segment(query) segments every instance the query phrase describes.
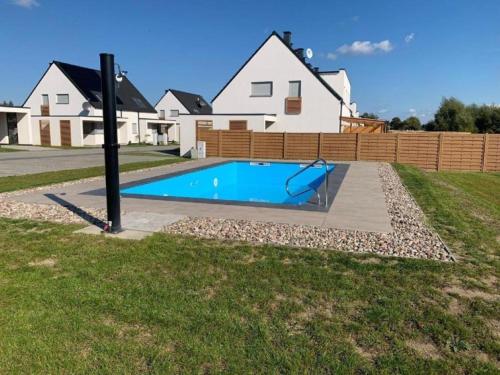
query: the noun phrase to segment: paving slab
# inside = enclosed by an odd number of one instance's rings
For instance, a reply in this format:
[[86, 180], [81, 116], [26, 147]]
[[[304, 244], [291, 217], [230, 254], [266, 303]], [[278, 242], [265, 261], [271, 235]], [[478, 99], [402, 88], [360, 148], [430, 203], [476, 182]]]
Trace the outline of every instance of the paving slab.
[[[155, 224], [141, 223], [142, 218], [141, 213], [198, 217], [207, 217], [291, 224], [319, 226], [340, 229], [387, 233], [393, 230], [391, 226], [381, 182], [378, 172], [378, 162], [341, 162], [349, 167], [344, 176], [331, 183], [338, 184], [335, 197], [328, 212], [312, 211], [266, 207], [243, 206], [226, 204], [143, 199], [128, 197], [122, 197], [121, 203], [122, 209], [126, 214], [133, 213], [137, 215], [137, 228]], [[104, 189], [104, 177], [90, 181], [73, 183], [60, 187], [50, 187], [33, 192], [7, 198], [32, 203], [57, 204], [51, 196], [59, 197], [79, 207], [90, 208], [106, 208], [105, 195], [88, 194], [90, 192]], [[208, 158], [169, 165], [144, 171], [138, 171], [120, 175], [120, 180], [122, 184], [184, 171], [229, 160], [222, 158]]]

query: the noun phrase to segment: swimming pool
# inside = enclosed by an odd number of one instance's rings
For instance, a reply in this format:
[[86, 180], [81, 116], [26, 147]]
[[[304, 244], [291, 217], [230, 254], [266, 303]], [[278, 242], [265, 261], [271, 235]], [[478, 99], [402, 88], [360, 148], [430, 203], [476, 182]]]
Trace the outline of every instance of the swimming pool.
[[[315, 201], [317, 197], [316, 191], [322, 191], [325, 178], [325, 168], [323, 164], [319, 164], [307, 169], [292, 179], [289, 183], [289, 195], [285, 187], [287, 179], [307, 166], [308, 164], [280, 162], [268, 162], [232, 161], [213, 166], [186, 172], [169, 177], [137, 184], [129, 187], [121, 188], [122, 196], [148, 197], [159, 199], [177, 198], [181, 200], [194, 200], [232, 202], [256, 203], [280, 205], [299, 206]], [[334, 164], [328, 164], [328, 175], [334, 170]]]

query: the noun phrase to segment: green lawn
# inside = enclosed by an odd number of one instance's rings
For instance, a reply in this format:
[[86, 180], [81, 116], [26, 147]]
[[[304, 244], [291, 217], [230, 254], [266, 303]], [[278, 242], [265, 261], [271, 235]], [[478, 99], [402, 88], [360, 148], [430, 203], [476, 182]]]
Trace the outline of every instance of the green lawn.
[[[4, 177], [0, 177], [0, 193], [5, 192], [36, 187], [57, 183], [76, 180], [86, 178], [100, 176], [105, 173], [104, 166], [99, 167], [94, 167], [78, 169], [74, 169], [25, 175]], [[187, 159], [174, 157], [166, 157], [153, 161], [137, 162], [120, 165], [120, 172], [125, 172], [171, 164], [183, 161]]]
[[0, 146], [0, 153], [3, 152], [16, 152], [21, 150], [19, 150], [15, 149], [2, 146]]
[[414, 168], [398, 166], [398, 171], [435, 226], [460, 259], [457, 263], [392, 258], [305, 249], [217, 242], [157, 234], [137, 243], [72, 234], [76, 226], [0, 219], [0, 373], [220, 373], [422, 373], [464, 373], [489, 374], [498, 373], [500, 323], [498, 289], [500, 215], [499, 210], [500, 174], [424, 173]]

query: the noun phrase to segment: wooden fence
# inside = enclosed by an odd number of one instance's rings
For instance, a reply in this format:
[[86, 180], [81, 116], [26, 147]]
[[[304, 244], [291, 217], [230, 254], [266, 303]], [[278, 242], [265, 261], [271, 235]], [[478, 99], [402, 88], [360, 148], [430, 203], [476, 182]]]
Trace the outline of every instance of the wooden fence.
[[206, 142], [207, 156], [215, 156], [236, 158], [278, 159], [301, 160], [313, 160], [319, 157], [329, 160], [344, 161], [364, 160], [392, 162], [414, 165], [426, 170], [459, 170], [482, 171], [500, 171], [500, 134], [416, 133], [357, 134], [329, 133], [283, 133], [257, 132], [242, 130], [199, 130], [199, 139]]

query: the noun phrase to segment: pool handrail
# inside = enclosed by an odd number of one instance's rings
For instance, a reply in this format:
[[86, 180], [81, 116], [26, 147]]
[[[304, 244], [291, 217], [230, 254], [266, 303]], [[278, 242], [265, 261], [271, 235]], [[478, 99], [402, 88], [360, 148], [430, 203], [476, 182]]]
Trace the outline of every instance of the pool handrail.
[[321, 205], [321, 199], [320, 194], [318, 190], [312, 187], [310, 187], [298, 193], [292, 194], [289, 190], [289, 183], [291, 180], [307, 170], [309, 168], [315, 166], [320, 161], [325, 167], [325, 181], [324, 185], [325, 195], [325, 202], [324, 206], [327, 207], [328, 205], [328, 165], [325, 159], [319, 158], [313, 162], [309, 164], [292, 175], [287, 179], [285, 185], [285, 189], [287, 193], [291, 197], [295, 197], [304, 193], [311, 190], [315, 191], [317, 196], [318, 201], [318, 205]]

